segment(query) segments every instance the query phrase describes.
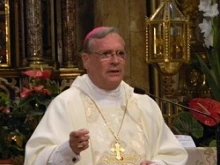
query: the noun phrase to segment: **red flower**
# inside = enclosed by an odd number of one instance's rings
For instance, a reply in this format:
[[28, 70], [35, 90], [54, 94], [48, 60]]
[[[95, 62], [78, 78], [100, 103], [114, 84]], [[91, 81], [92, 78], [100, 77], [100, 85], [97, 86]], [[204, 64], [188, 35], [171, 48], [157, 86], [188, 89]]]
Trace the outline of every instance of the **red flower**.
[[49, 79], [51, 75], [51, 71], [49, 70], [43, 70], [45, 71], [37, 70], [30, 70], [22, 72], [24, 74], [30, 77], [36, 78]]
[[10, 113], [10, 109], [8, 107], [0, 106], [0, 111], [2, 111], [7, 114], [8, 113]]
[[29, 96], [31, 90], [23, 87], [22, 90], [21, 97], [23, 98]]
[[44, 88], [42, 91], [42, 93], [46, 95], [50, 95], [51, 93], [49, 90]]
[[38, 86], [34, 86], [33, 89], [29, 90], [31, 89], [23, 88], [22, 90], [21, 97], [23, 98], [27, 97], [33, 93], [41, 93], [46, 95], [50, 95], [51, 94], [49, 90], [44, 88], [44, 86], [42, 85]]
[[207, 114], [213, 117], [216, 121], [215, 121], [210, 117], [197, 113], [191, 110], [191, 114], [198, 120], [202, 123], [208, 126], [213, 126], [218, 125], [216, 124], [220, 122], [220, 116], [219, 118], [220, 110], [220, 102], [217, 101], [209, 98], [196, 98], [192, 100], [191, 100], [189, 104], [189, 107], [193, 109], [195, 109], [199, 111]]
[[44, 89], [44, 86], [42, 85], [38, 85], [40, 86], [34, 86], [32, 91], [40, 92], [40, 91]]

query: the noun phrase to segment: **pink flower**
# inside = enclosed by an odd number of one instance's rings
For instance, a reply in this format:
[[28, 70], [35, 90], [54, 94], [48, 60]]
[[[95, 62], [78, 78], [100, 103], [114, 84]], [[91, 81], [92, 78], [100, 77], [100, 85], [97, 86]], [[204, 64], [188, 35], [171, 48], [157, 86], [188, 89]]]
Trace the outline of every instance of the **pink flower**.
[[44, 88], [44, 86], [42, 85], [38, 85], [40, 86], [34, 86], [33, 89], [29, 89], [25, 88], [22, 89], [21, 97], [24, 98], [29, 96], [34, 93], [41, 93], [46, 95], [50, 95], [51, 94], [49, 90]]
[[10, 109], [8, 107], [0, 106], [0, 111], [2, 111], [7, 114], [10, 113]]
[[44, 86], [42, 85], [38, 85], [40, 86], [34, 86], [32, 90], [32, 91], [41, 92], [39, 91], [43, 90]]
[[29, 96], [30, 92], [30, 89], [24, 88], [23, 86], [22, 90], [21, 97], [24, 98], [28, 96]]
[[37, 70], [30, 70], [22, 72], [23, 74], [33, 78], [36, 78], [49, 79], [51, 75], [51, 71], [49, 70], [43, 70], [45, 71]]
[[48, 89], [44, 89], [43, 88], [42, 93], [46, 95], [50, 95], [51, 93]]

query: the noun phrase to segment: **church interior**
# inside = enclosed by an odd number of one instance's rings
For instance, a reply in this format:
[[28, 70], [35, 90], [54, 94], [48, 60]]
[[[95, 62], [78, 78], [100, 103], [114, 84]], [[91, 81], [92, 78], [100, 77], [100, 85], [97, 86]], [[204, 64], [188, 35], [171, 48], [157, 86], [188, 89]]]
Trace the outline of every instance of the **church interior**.
[[[175, 122], [181, 112], [189, 111], [188, 104], [193, 98], [213, 98], [212, 93], [208, 84], [205, 76], [198, 64], [196, 56], [200, 56], [202, 59], [207, 60], [203, 36], [200, 31], [199, 25], [202, 21], [202, 14], [198, 9], [200, 0], [0, 0], [0, 93], [6, 93], [9, 99], [14, 99], [20, 96], [22, 87], [30, 83], [22, 73], [31, 70], [48, 70], [52, 73], [50, 79], [54, 81], [58, 87], [59, 92], [67, 89], [76, 77], [85, 73], [80, 57], [80, 53], [85, 35], [95, 27], [102, 26], [111, 26], [116, 27], [126, 42], [126, 51], [128, 54], [126, 64], [126, 70], [124, 81], [142, 93], [152, 94], [152, 98], [156, 100], [169, 127], [173, 130], [175, 134], [180, 134], [175, 128]], [[167, 30], [168, 39], [162, 38], [158, 38], [158, 34], [166, 31]], [[215, 154], [216, 150], [208, 147], [207, 152], [212, 153], [213, 159], [216, 160]], [[19, 157], [13, 164], [22, 164], [23, 157]], [[201, 143], [201, 139], [195, 138], [196, 145]], [[0, 138], [0, 144], [3, 144], [4, 139]], [[210, 133], [210, 127], [204, 129]], [[22, 139], [17, 138], [16, 140], [22, 143]], [[1, 114], [0, 119], [0, 125], [3, 120]], [[36, 124], [34, 118], [31, 122]], [[210, 135], [208, 133], [202, 140]], [[166, 4], [169, 3], [168, 9]], [[172, 38], [175, 34], [177, 37]]]

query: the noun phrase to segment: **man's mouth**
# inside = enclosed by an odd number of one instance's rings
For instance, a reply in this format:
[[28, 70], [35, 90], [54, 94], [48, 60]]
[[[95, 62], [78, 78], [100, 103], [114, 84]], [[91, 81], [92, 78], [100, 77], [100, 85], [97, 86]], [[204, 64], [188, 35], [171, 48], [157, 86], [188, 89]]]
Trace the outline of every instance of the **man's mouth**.
[[107, 72], [111, 73], [119, 73], [121, 71], [119, 70], [111, 70]]
[[111, 70], [110, 72], [114, 73], [118, 73], [120, 71], [118, 70]]

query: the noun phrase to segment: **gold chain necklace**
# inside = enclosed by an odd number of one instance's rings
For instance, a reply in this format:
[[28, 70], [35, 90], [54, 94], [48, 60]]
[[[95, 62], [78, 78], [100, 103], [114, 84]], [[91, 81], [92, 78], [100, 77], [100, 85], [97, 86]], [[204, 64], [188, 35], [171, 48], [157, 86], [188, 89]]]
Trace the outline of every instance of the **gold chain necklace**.
[[100, 108], [98, 106], [95, 102], [94, 100], [94, 103], [99, 113], [103, 119], [107, 126], [110, 132], [111, 132], [115, 139], [115, 143], [113, 148], [111, 148], [111, 151], [114, 153], [116, 153], [116, 159], [119, 160], [123, 160], [122, 154], [125, 150], [125, 149], [121, 147], [119, 137], [118, 137], [122, 127], [126, 112], [127, 112], [127, 105], [126, 103], [126, 108], [125, 108], [121, 123], [117, 133], [116, 135], [113, 130], [110, 126], [110, 125], [107, 121], [104, 116], [101, 112]]

